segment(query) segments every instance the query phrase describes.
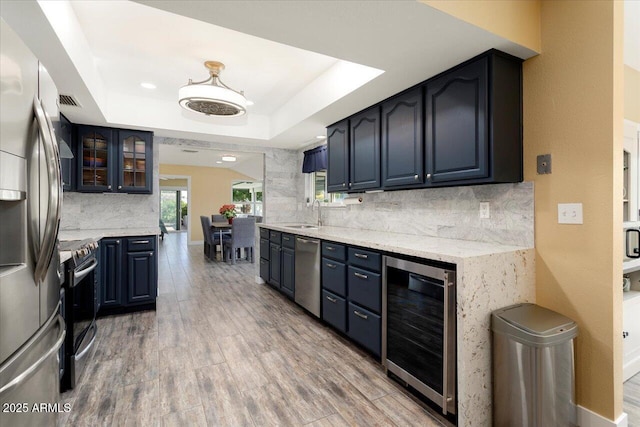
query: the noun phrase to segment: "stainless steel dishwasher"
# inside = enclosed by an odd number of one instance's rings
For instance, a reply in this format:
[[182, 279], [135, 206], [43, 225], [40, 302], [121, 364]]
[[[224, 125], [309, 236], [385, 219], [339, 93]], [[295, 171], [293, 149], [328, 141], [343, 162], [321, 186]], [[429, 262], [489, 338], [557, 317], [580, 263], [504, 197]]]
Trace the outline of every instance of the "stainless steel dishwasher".
[[320, 317], [321, 286], [320, 281], [320, 241], [297, 236], [295, 246], [295, 302], [306, 309], [317, 317]]

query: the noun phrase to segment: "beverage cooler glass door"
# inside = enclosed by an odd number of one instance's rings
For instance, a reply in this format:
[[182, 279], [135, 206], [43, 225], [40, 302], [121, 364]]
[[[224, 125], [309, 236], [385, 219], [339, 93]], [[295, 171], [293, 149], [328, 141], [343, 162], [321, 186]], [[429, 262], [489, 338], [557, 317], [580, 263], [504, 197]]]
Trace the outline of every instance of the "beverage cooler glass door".
[[385, 257], [383, 267], [383, 295], [387, 297], [383, 307], [383, 355], [382, 360], [388, 370], [441, 407], [444, 414], [455, 414], [456, 410], [455, 289], [455, 272], [396, 258]]

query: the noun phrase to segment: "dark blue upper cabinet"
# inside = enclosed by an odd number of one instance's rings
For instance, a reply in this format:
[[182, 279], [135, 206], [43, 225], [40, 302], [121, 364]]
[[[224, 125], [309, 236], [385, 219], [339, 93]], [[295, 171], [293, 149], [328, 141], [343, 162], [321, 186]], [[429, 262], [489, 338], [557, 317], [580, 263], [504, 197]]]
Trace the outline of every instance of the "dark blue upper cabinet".
[[362, 190], [379, 188], [381, 183], [380, 156], [380, 110], [379, 106], [375, 106], [350, 118], [350, 138], [349, 136], [350, 148], [349, 190]]
[[427, 182], [437, 182], [461, 180], [475, 178], [486, 178], [489, 172], [488, 161], [488, 123], [487, 119], [488, 109], [488, 58], [486, 57], [467, 65], [446, 73], [427, 84], [425, 96], [426, 123], [425, 158]]
[[423, 135], [424, 137], [422, 87], [418, 87], [394, 97], [382, 103], [382, 129], [381, 133], [382, 165], [382, 188], [403, 187], [422, 183], [424, 175]]
[[117, 188], [118, 192], [152, 194], [152, 189], [153, 162], [152, 143], [152, 135], [150, 132], [127, 130], [118, 130], [118, 179]]
[[327, 182], [327, 188], [328, 192], [348, 191], [349, 167], [349, 121], [346, 119], [327, 128], [328, 171]]
[[77, 190], [81, 192], [109, 192], [113, 191], [115, 187], [114, 183], [116, 166], [113, 162], [116, 162], [112, 129], [107, 128], [81, 125], [77, 127], [76, 153], [77, 159]]
[[77, 176], [76, 189], [80, 192], [114, 192], [152, 194], [152, 184], [153, 167], [152, 132], [105, 128], [83, 125], [78, 125], [76, 134]]

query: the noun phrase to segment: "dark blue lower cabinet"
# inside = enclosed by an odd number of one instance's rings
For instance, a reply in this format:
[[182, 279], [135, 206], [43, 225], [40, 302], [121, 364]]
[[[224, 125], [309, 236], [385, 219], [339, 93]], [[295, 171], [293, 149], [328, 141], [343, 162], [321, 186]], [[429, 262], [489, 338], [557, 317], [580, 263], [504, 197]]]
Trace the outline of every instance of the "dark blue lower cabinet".
[[380, 358], [381, 352], [381, 317], [374, 313], [350, 302], [348, 304], [348, 336], [357, 342]]
[[342, 332], [347, 332], [346, 300], [323, 289], [322, 294], [322, 319], [337, 329]]
[[346, 265], [340, 262], [327, 258], [323, 257], [321, 270], [322, 272], [322, 287], [330, 291], [343, 297], [346, 297]]
[[348, 269], [348, 296], [349, 300], [359, 305], [363, 306], [376, 312], [381, 312], [381, 274], [349, 266]]
[[100, 306], [99, 315], [113, 314], [155, 308], [157, 293], [158, 272], [157, 249], [157, 236], [143, 236], [139, 237], [106, 238], [101, 240], [100, 247], [99, 284]]
[[282, 247], [281, 255], [282, 257], [281, 284], [281, 291], [290, 298], [294, 298], [294, 294], [295, 270], [295, 250], [287, 247]]
[[122, 252], [123, 242], [118, 238], [105, 238], [100, 241], [99, 276], [99, 283], [100, 289], [98, 294], [101, 308], [116, 307], [122, 305], [122, 283], [123, 279], [122, 270]]
[[126, 285], [128, 290], [127, 299], [127, 304], [133, 304], [155, 302], [157, 290], [155, 252], [127, 252], [127, 281]]
[[281, 245], [273, 243], [270, 243], [270, 250], [269, 261], [270, 265], [269, 270], [269, 278], [268, 283], [280, 290], [281, 282]]
[[270, 281], [269, 280], [269, 260], [261, 257], [260, 260], [260, 277], [266, 282]]

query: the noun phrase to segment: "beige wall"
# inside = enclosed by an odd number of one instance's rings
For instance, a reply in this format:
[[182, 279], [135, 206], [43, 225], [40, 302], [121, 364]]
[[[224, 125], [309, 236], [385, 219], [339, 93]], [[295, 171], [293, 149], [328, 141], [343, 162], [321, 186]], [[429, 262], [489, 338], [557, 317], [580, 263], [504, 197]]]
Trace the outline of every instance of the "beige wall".
[[640, 71], [628, 66], [624, 66], [624, 89], [625, 93], [624, 98], [624, 117], [637, 123], [640, 123]]
[[[622, 272], [622, 126], [623, 120], [622, 3], [605, 1], [581, 2], [552, 1], [541, 3], [542, 54], [524, 62], [524, 152], [525, 180], [535, 181], [536, 296], [538, 304], [560, 312], [576, 320], [579, 325], [576, 356], [576, 381], [577, 403], [609, 419], [615, 419], [622, 413], [622, 359], [621, 348], [622, 296], [619, 284]], [[558, 225], [557, 220], [557, 203], [581, 202], [583, 206], [584, 225]], [[552, 174], [536, 175], [536, 155], [552, 154]]]
[[161, 189], [164, 187], [187, 187], [188, 180], [186, 179], [163, 179], [165, 180], [160, 180], [159, 184]]
[[421, 0], [426, 4], [481, 28], [526, 47], [536, 52], [541, 52], [540, 15], [540, 0], [495, 0], [489, 1], [467, 0]]
[[202, 229], [199, 218], [201, 215], [208, 216], [218, 212], [220, 207], [224, 204], [231, 203], [231, 187], [233, 182], [239, 180], [253, 180], [253, 179], [229, 169], [219, 168], [180, 165], [160, 164], [160, 174], [187, 176], [191, 177], [191, 191], [189, 195], [189, 203], [191, 206], [191, 217], [189, 233], [190, 241], [203, 241]]

